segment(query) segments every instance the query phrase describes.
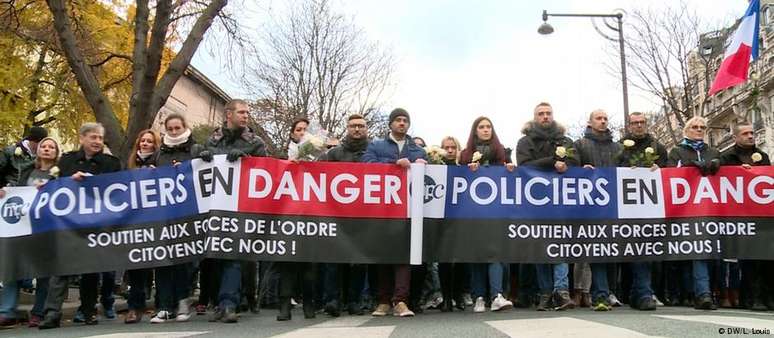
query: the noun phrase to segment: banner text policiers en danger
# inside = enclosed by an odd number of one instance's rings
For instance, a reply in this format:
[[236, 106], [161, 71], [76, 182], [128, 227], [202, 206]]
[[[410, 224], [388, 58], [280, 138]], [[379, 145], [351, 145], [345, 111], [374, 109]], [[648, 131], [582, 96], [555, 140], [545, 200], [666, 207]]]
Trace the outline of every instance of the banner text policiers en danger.
[[626, 168], [572, 169], [563, 175], [521, 167], [511, 174], [501, 167], [484, 168], [474, 173], [465, 167], [413, 165], [409, 172], [394, 165], [309, 162], [295, 163], [265, 158], [247, 158], [233, 164], [218, 156], [211, 164], [197, 160], [174, 167], [135, 170], [90, 177], [79, 183], [63, 177], [40, 188], [12, 188], [0, 204], [0, 278], [43, 276], [158, 266], [208, 257], [236, 259], [369, 263], [418, 263], [424, 261], [486, 262], [619, 261], [712, 258], [769, 258], [774, 251], [773, 220], [774, 180], [772, 167], [756, 167], [750, 170], [725, 166], [717, 176], [702, 177], [694, 169], [665, 169], [654, 171]]

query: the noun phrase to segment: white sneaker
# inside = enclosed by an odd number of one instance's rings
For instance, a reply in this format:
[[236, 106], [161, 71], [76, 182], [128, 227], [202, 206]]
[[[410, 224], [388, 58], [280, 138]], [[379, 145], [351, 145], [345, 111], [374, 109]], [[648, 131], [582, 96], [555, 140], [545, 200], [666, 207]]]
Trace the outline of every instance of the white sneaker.
[[426, 302], [423, 307], [426, 311], [428, 309], [437, 308], [443, 301], [443, 297], [441, 296], [437, 296], [439, 297], [436, 297], [430, 301]]
[[608, 299], [610, 305], [615, 307], [619, 307], [623, 305], [622, 304], [614, 294], [610, 293]]
[[497, 296], [492, 302], [491, 307], [491, 311], [507, 310], [508, 309], [512, 308], [513, 306], [512, 302], [504, 298], [501, 294], [497, 294]]
[[656, 304], [656, 306], [661, 307], [665, 306], [664, 305], [657, 297], [658, 296], [654, 295], [652, 297]]
[[476, 298], [475, 304], [473, 308], [473, 312], [478, 313], [486, 312], [485, 311], [485, 303], [483, 297], [480, 297]]
[[150, 321], [150, 323], [164, 323], [167, 321], [172, 319], [171, 312], [162, 310], [157, 313]]
[[473, 301], [470, 294], [468, 293], [464, 293], [462, 297], [464, 302], [465, 306], [471, 306], [473, 305]]
[[294, 307], [298, 306], [300, 304], [293, 298], [291, 298], [291, 306]]
[[177, 322], [185, 322], [189, 320], [191, 316], [190, 311], [190, 303], [188, 299], [187, 298], [179, 301], [176, 319]]

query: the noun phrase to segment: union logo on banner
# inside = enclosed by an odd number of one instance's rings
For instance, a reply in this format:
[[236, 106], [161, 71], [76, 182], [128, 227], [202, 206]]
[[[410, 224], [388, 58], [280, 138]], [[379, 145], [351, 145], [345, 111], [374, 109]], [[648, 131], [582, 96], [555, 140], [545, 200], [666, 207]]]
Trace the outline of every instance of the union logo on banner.
[[38, 189], [31, 187], [11, 187], [6, 189], [6, 196], [0, 200], [0, 238], [24, 236], [32, 234], [31, 224], [29, 216], [29, 211]]

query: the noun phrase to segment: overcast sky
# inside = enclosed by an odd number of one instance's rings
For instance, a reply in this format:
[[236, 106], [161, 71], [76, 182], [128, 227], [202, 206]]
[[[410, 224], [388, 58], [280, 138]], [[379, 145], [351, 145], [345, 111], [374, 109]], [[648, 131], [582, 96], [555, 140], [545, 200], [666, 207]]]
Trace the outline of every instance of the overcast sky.
[[[438, 144], [444, 135], [456, 135], [464, 145], [472, 122], [479, 115], [490, 117], [501, 140], [507, 147], [514, 147], [524, 123], [532, 118], [532, 109], [539, 101], [548, 101], [553, 105], [557, 121], [570, 125], [583, 120], [592, 109], [602, 108], [621, 120], [623, 112], [620, 75], [609, 73], [605, 64], [610, 62], [609, 45], [614, 43], [602, 38], [595, 30], [589, 18], [548, 18], [556, 33], [546, 36], [537, 34], [542, 11], [569, 13], [609, 13], [619, 8], [630, 11], [635, 8], [651, 7], [657, 8], [673, 1], [627, 0], [546, 1], [484, 0], [449, 1], [435, 0], [334, 0], [335, 10], [353, 18], [365, 31], [368, 37], [393, 50], [398, 62], [394, 88], [388, 98], [388, 107], [403, 107], [409, 111], [412, 119], [410, 134], [423, 137], [429, 144]], [[730, 23], [745, 12], [747, 0], [687, 0], [688, 6], [698, 10], [706, 21]], [[199, 52], [192, 63], [235, 98], [245, 93], [228, 76], [221, 66], [205, 53]], [[659, 105], [630, 86], [630, 111], [655, 111]], [[259, 2], [251, 12], [259, 16], [269, 8], [281, 7], [284, 1]]]

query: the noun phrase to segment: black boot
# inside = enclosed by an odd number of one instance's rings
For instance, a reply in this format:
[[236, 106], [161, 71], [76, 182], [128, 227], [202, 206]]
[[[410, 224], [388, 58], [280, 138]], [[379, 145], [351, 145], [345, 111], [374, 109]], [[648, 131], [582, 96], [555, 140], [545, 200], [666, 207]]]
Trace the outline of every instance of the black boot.
[[324, 308], [325, 313], [333, 317], [339, 317], [341, 312], [340, 309], [339, 302], [335, 300], [334, 300], [327, 302]]
[[279, 313], [277, 317], [277, 321], [286, 321], [291, 320], [291, 309], [290, 298], [281, 298], [279, 302]]
[[38, 328], [42, 330], [45, 329], [49, 329], [56, 328], [60, 327], [61, 317], [61, 313], [55, 312], [48, 312], [45, 316], [44, 320], [42, 321], [38, 327]]
[[311, 299], [305, 299], [303, 303], [303, 311], [305, 319], [312, 319], [316, 317], [316, 313], [314, 303], [315, 302]]
[[457, 309], [461, 311], [465, 311], [466, 306], [464, 298], [461, 295], [457, 297], [456, 298], [454, 301], [455, 304], [454, 304]]
[[442, 304], [441, 302], [440, 308], [441, 312], [452, 312], [453, 310], [453, 301], [449, 298], [451, 297], [444, 297]]
[[260, 310], [258, 305], [257, 302], [253, 301], [248, 301], [248, 309], [251, 313], [256, 314], [260, 313]]

